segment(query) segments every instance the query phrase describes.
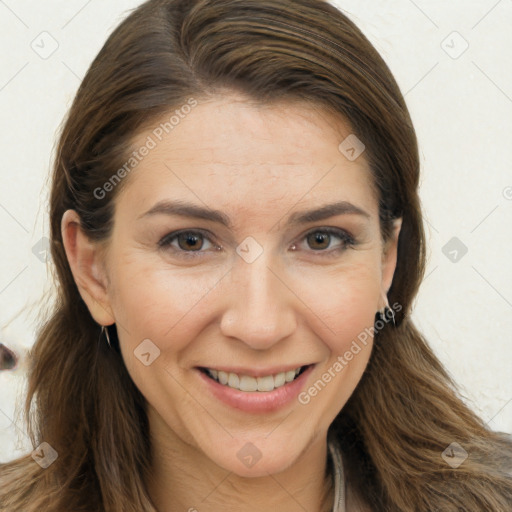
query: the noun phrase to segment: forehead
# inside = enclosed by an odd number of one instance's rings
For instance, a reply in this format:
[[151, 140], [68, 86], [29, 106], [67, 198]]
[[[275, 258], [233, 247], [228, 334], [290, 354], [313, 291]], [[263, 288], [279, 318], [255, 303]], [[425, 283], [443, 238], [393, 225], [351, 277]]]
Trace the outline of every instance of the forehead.
[[342, 199], [351, 200], [374, 214], [378, 205], [369, 168], [363, 154], [354, 160], [348, 159], [340, 149], [340, 143], [351, 135], [351, 126], [339, 116], [304, 102], [290, 102], [271, 105], [257, 105], [240, 96], [233, 95], [199, 102], [188, 114], [180, 116], [179, 122], [170, 129], [168, 123], [172, 113], [166, 114], [143, 130], [133, 141], [134, 152], [152, 139], [151, 148], [130, 175], [123, 194], [131, 206], [148, 207], [155, 201], [186, 196], [222, 208], [232, 206], [235, 211], [257, 212], [261, 215], [263, 207], [283, 209], [295, 202], [308, 205]]

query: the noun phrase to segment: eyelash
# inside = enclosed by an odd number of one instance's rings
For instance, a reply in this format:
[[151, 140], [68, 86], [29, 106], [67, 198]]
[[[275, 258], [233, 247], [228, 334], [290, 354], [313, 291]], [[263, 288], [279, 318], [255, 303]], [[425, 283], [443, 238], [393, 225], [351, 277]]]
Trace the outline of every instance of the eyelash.
[[[311, 250], [316, 253], [321, 257], [326, 257], [336, 255], [344, 251], [357, 245], [356, 239], [345, 231], [338, 228], [328, 227], [324, 228], [315, 228], [304, 234], [300, 240], [305, 239], [312, 234], [319, 233], [333, 235], [341, 240], [342, 245], [334, 249], [326, 250], [327, 249]], [[180, 230], [182, 231], [173, 232], [166, 235], [157, 243], [160, 248], [164, 248], [172, 247], [174, 253], [187, 258], [196, 258], [206, 251], [201, 250], [193, 251], [186, 251], [181, 249], [177, 249], [171, 246], [172, 242], [177, 239], [179, 235], [184, 234], [200, 235], [211, 243], [213, 243], [206, 232], [202, 230]]]

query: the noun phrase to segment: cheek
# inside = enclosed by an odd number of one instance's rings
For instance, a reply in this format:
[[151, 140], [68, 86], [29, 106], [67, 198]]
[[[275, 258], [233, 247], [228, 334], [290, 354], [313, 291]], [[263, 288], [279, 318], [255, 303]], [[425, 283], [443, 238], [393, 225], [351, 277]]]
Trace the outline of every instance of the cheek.
[[150, 264], [141, 257], [138, 261], [133, 259], [117, 264], [112, 281], [111, 298], [121, 339], [136, 347], [143, 339], [149, 338], [157, 344], [161, 350], [165, 349], [164, 343], [172, 343], [173, 351], [178, 351], [186, 346], [196, 330], [201, 330], [201, 319], [206, 319], [206, 306], [213, 307], [208, 301], [208, 295], [215, 289], [224, 272], [201, 271], [197, 268], [172, 269]]
[[380, 272], [379, 267], [368, 262], [367, 264], [353, 265], [330, 276], [330, 280], [317, 279], [315, 290], [307, 298], [322, 321], [317, 323], [317, 333], [328, 350], [328, 354], [318, 373], [307, 388], [299, 396], [299, 403], [320, 415], [323, 428], [327, 429], [336, 416], [346, 403], [359, 383], [370, 358], [373, 341], [373, 329], [380, 293]]
[[380, 294], [380, 267], [372, 260], [375, 258], [369, 258], [366, 262], [355, 264], [327, 272], [317, 271], [313, 274], [304, 273], [297, 281], [294, 290], [301, 299], [311, 310], [311, 317], [316, 316], [318, 325], [324, 342], [334, 352], [344, 352], [346, 346], [366, 328], [373, 326]]

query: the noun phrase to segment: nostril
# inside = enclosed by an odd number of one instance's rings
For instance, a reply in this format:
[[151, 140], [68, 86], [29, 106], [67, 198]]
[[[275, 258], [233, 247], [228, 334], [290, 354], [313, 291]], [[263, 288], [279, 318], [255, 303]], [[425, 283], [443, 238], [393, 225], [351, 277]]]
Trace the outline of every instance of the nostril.
[[0, 343], [0, 370], [10, 370], [16, 367], [17, 361], [17, 357], [15, 353], [9, 349], [4, 345]]

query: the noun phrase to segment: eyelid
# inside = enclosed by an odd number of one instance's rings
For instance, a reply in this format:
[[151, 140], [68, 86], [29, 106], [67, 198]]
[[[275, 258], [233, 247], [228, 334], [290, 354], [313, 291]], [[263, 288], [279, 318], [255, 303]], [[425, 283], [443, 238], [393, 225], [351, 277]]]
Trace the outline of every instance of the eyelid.
[[322, 226], [318, 227], [314, 227], [308, 230], [297, 238], [297, 240], [300, 244], [304, 240], [311, 234], [318, 232], [327, 234], [332, 236], [333, 235], [342, 241], [341, 247], [327, 250], [310, 250], [305, 252], [312, 252], [321, 255], [331, 255], [337, 252], [342, 252], [348, 248], [357, 245], [357, 240], [351, 233], [344, 229], [338, 227], [328, 226]]
[[[158, 242], [158, 246], [163, 249], [170, 247], [175, 248], [170, 245], [179, 235], [189, 233], [202, 235], [206, 239], [213, 245], [218, 247], [218, 245], [213, 242], [213, 235], [207, 230], [196, 228], [187, 228], [175, 231], [174, 231], [167, 234]], [[201, 250], [197, 251], [190, 251], [176, 250], [175, 252], [183, 254], [189, 254], [193, 255], [196, 253], [202, 253], [206, 252]]]
[[[329, 235], [333, 235], [341, 241], [341, 246], [327, 250], [306, 250], [306, 252], [311, 252], [321, 257], [340, 253], [358, 244], [357, 239], [348, 231], [339, 227], [329, 226], [315, 226], [300, 234], [293, 243], [293, 246], [300, 244], [311, 234], [318, 232], [325, 233]], [[158, 243], [159, 248], [164, 249], [171, 248], [172, 253], [187, 258], [193, 258], [200, 257], [206, 253], [211, 252], [211, 249], [207, 250], [187, 251], [175, 248], [170, 244], [181, 234], [189, 233], [202, 235], [206, 239], [217, 249], [223, 249], [213, 241], [213, 234], [207, 230], [196, 228], [186, 228], [171, 232], [165, 235]]]

